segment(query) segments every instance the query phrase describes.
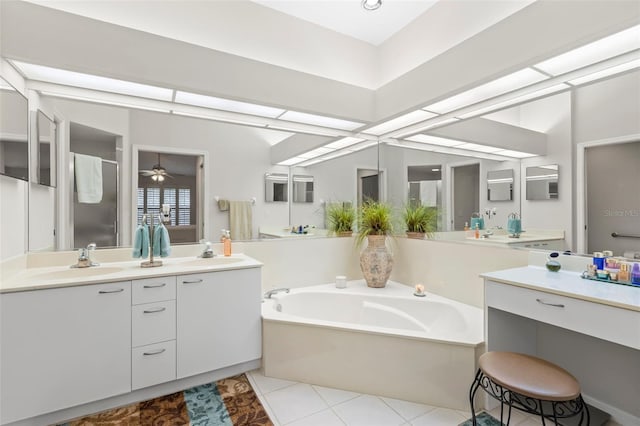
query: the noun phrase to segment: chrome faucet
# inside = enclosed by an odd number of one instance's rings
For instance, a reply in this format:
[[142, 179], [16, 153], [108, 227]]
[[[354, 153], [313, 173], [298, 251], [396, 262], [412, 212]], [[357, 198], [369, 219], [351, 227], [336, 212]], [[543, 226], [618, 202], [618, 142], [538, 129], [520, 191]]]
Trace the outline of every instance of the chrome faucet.
[[268, 291], [264, 293], [264, 298], [269, 299], [271, 299], [271, 296], [276, 293], [284, 291], [284, 292], [289, 293], [291, 289], [287, 288], [276, 288], [278, 289], [273, 289]]
[[210, 258], [215, 257], [215, 255], [211, 246], [211, 243], [209, 242], [204, 243], [206, 244], [205, 248], [199, 257], [204, 258]]
[[95, 243], [91, 243], [85, 248], [80, 248], [78, 251], [78, 258], [77, 263], [71, 266], [73, 268], [83, 268], [95, 266], [99, 266], [99, 263], [93, 262], [90, 257], [90, 252], [96, 249], [97, 245]]

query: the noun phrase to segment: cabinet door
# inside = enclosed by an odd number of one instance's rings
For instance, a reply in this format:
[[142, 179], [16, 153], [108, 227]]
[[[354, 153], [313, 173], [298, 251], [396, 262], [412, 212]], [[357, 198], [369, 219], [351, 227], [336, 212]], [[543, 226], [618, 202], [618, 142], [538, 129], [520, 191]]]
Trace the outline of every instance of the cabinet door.
[[4, 294], [0, 295], [1, 329], [1, 389], [0, 420], [1, 424], [42, 414], [131, 391], [131, 300], [130, 281], [106, 284], [90, 285]]
[[237, 270], [179, 276], [177, 283], [177, 377], [181, 378], [260, 358], [261, 354], [261, 281], [259, 268]]

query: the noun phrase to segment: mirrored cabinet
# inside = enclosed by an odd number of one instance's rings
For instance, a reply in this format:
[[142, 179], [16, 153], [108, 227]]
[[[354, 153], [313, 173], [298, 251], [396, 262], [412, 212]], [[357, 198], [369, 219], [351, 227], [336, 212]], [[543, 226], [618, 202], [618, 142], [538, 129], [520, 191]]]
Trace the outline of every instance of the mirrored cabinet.
[[289, 177], [287, 173], [265, 173], [265, 202], [288, 202], [288, 185]]
[[513, 200], [513, 196], [514, 174], [513, 169], [507, 169], [503, 170], [487, 171], [487, 197], [488, 201], [509, 201]]
[[557, 164], [529, 167], [526, 168], [526, 200], [545, 200], [558, 199], [558, 190], [559, 168]]
[[42, 185], [56, 187], [56, 126], [53, 120], [46, 116], [42, 111], [38, 111], [36, 121], [37, 133], [37, 141], [36, 145], [37, 155], [37, 182]]
[[314, 199], [314, 180], [313, 176], [303, 175], [293, 175], [292, 177], [293, 197], [293, 202], [298, 203], [313, 203]]
[[2, 79], [0, 79], [0, 174], [26, 181], [29, 179], [29, 152], [28, 135], [29, 121], [28, 102], [26, 97], [25, 97]]

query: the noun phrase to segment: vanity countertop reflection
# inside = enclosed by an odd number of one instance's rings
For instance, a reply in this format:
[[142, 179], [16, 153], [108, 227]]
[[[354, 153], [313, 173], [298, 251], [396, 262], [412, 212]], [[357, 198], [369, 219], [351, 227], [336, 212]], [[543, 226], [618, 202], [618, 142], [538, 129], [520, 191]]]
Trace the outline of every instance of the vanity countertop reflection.
[[[263, 263], [243, 254], [234, 254], [228, 257], [219, 255], [212, 258], [198, 258], [193, 256], [161, 258], [163, 265], [158, 267], [144, 268], [140, 266], [142, 260], [133, 260], [106, 262], [100, 262], [100, 266], [85, 268], [71, 268], [69, 264], [52, 266], [53, 265], [15, 268], [9, 273], [3, 272], [0, 284], [0, 293], [4, 293], [83, 285], [164, 276], [211, 272], [218, 271], [261, 267]], [[126, 251], [130, 253], [130, 249], [121, 249]]]
[[502, 229], [486, 229], [484, 230], [479, 230], [479, 238], [475, 238], [475, 231], [471, 230], [440, 233], [436, 233], [435, 239], [453, 241], [458, 241], [473, 244], [498, 246], [503, 245], [509, 247], [538, 247], [551, 245], [550, 249], [560, 250], [564, 250], [564, 242], [565, 238], [564, 231], [560, 230], [553, 230], [531, 229], [524, 232], [517, 238], [510, 237], [506, 230]]
[[259, 232], [260, 238], [294, 238], [317, 237], [325, 237], [329, 234], [327, 229], [313, 228], [308, 228], [306, 233], [293, 233], [291, 227], [283, 227], [273, 226], [271, 227], [260, 227]]

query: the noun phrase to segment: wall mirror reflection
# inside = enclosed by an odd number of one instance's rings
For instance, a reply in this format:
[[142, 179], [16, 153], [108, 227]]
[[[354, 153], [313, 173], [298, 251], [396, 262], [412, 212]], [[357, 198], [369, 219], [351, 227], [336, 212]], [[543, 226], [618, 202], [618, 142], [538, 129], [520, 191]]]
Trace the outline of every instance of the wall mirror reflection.
[[416, 206], [421, 205], [436, 208], [438, 213], [437, 218], [437, 231], [443, 230], [442, 203], [442, 165], [432, 165], [408, 166], [407, 170], [408, 176], [408, 201], [409, 205]]
[[[138, 155], [138, 173], [136, 217], [137, 223], [141, 223], [143, 214], [152, 214], [156, 217], [163, 211], [169, 210], [169, 214], [163, 221], [169, 233], [171, 244], [182, 243], [196, 243], [202, 238], [202, 226], [197, 225], [203, 221], [201, 196], [202, 188], [202, 172], [203, 156], [172, 153], [164, 153], [139, 150]], [[158, 223], [156, 218], [154, 225]]]
[[55, 178], [56, 174], [56, 126], [53, 120], [46, 116], [42, 111], [38, 111], [36, 124], [37, 126], [37, 140], [38, 184], [54, 187], [56, 186], [56, 182]]
[[558, 199], [558, 170], [559, 168], [557, 164], [552, 164], [550, 165], [545, 165], [529, 167], [526, 168], [526, 200], [545, 200]]
[[487, 171], [487, 199], [490, 201], [509, 201], [513, 200], [513, 192], [514, 174], [513, 169], [507, 169], [503, 170]]
[[29, 116], [27, 99], [4, 80], [0, 78], [0, 174], [27, 181], [29, 178], [29, 160], [28, 137]]
[[287, 173], [265, 173], [265, 202], [288, 202], [288, 185], [289, 177]]
[[293, 175], [292, 178], [293, 194], [292, 198], [294, 203], [313, 203], [314, 197], [314, 180], [313, 176], [305, 175]]

